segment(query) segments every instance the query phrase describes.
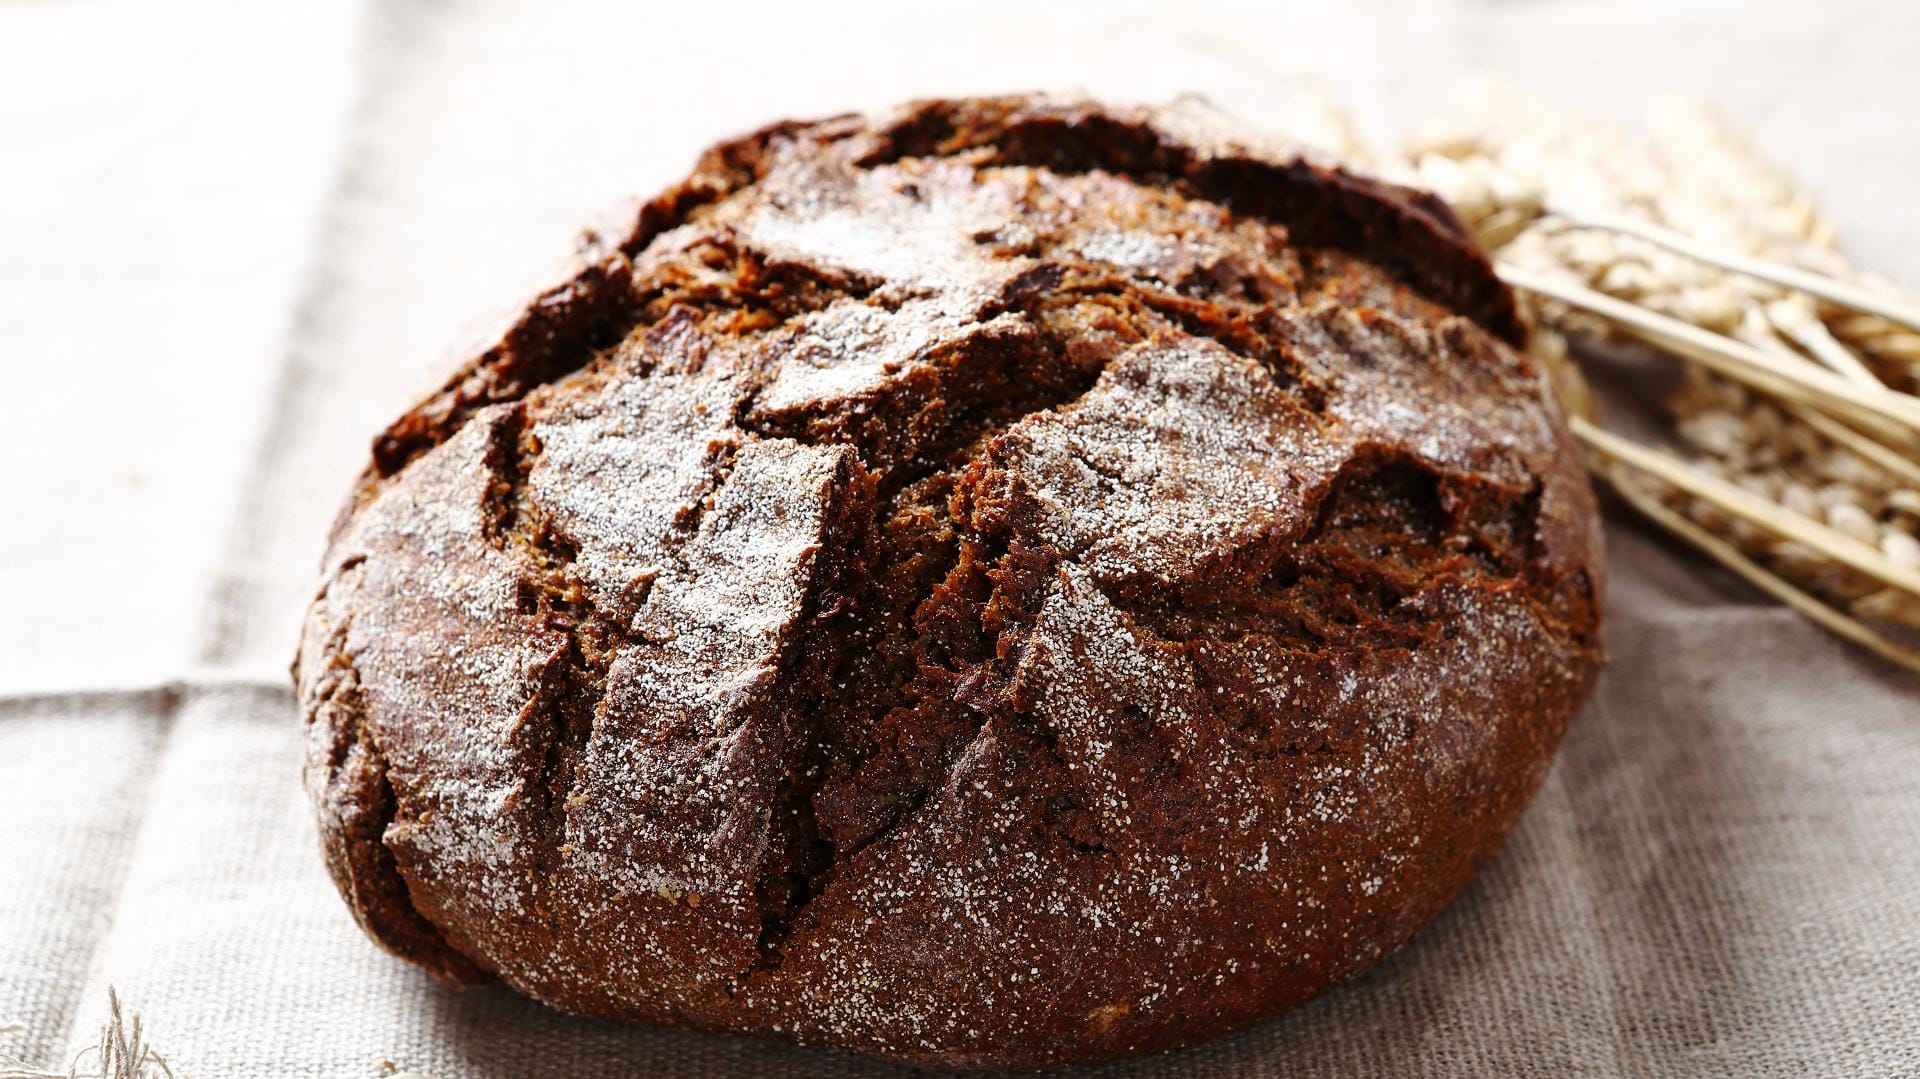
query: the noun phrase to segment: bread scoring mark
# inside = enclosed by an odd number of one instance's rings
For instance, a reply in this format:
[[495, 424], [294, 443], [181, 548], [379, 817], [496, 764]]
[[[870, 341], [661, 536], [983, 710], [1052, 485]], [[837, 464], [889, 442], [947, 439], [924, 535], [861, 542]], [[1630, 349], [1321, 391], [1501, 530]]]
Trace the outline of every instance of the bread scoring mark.
[[[577, 571], [578, 548], [530, 498], [528, 488], [533, 467], [544, 447], [523, 403], [510, 406], [494, 432], [486, 458], [495, 478], [488, 491], [482, 533], [519, 567], [512, 586], [516, 611], [563, 641], [538, 671], [533, 692], [510, 732], [517, 751], [537, 766], [528, 777], [543, 833], [536, 855], [543, 873], [551, 873], [562, 855], [565, 813], [606, 687], [608, 671], [618, 650], [632, 640], [618, 611], [606, 611]], [[640, 577], [618, 603], [643, 604], [653, 578]]]

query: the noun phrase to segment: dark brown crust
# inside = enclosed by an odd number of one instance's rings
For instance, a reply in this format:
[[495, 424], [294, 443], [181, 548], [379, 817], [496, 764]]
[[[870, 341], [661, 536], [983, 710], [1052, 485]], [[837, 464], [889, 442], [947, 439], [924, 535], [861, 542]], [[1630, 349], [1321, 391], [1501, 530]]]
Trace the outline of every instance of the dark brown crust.
[[1431, 197], [1250, 145], [1186, 110], [1120, 110], [1074, 101], [1007, 98], [917, 103], [886, 117], [780, 124], [709, 151], [688, 181], [588, 237], [578, 266], [424, 403], [388, 428], [337, 526], [295, 671], [310, 726], [308, 776], [330, 869], [369, 935], [451, 983], [501, 981], [565, 1009], [640, 1021], [778, 1036], [960, 1066], [1045, 1066], [1164, 1049], [1261, 1020], [1365, 968], [1444, 906], [1506, 835], [1598, 669], [1600, 550], [1590, 491], [1525, 343], [1512, 299], [1454, 218]]
[[321, 657], [303, 657], [303, 664], [322, 671], [309, 696], [307, 719], [312, 733], [306, 768], [308, 789], [323, 815], [320, 831], [323, 853], [329, 872], [363, 930], [401, 957], [422, 966], [443, 981], [467, 985], [490, 984], [494, 979], [470, 960], [449, 948], [436, 929], [413, 908], [391, 853], [380, 839], [394, 812], [394, 799], [384, 760], [369, 731], [357, 673], [346, 658], [334, 653]]

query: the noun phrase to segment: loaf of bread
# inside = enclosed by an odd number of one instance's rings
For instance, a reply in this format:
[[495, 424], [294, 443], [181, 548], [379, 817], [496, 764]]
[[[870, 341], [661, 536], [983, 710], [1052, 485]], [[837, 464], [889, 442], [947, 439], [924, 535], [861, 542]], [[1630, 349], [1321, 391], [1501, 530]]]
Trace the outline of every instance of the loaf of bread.
[[294, 672], [309, 731], [307, 777], [331, 874], [368, 934], [452, 984], [504, 984], [570, 1012], [831, 1045], [950, 1066], [1047, 1066], [1166, 1049], [1263, 1020], [1369, 967], [1443, 907], [1509, 832], [1599, 668], [1600, 540], [1591, 493], [1508, 293], [1452, 214], [1431, 197], [1266, 148], [1187, 109], [1119, 109], [1065, 99], [918, 102], [887, 115], [780, 124], [708, 151], [688, 180], [585, 239], [578, 265], [439, 391], [387, 429], [335, 529]]

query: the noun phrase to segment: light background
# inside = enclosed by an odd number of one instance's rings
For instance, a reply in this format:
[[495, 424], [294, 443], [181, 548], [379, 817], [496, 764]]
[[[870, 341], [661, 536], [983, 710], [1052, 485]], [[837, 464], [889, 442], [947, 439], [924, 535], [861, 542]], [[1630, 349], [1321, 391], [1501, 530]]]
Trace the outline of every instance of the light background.
[[[107, 983], [121, 986], [185, 1076], [370, 1076], [381, 1058], [441, 1076], [886, 1070], [828, 1055], [559, 1019], [502, 993], [446, 994], [365, 945], [323, 878], [297, 782], [297, 723], [281, 684], [325, 529], [374, 432], [444, 373], [433, 360], [485, 313], [509, 306], [558, 262], [579, 225], [622, 196], [663, 187], [710, 141], [775, 118], [885, 105], [903, 97], [1052, 87], [1146, 101], [1196, 91], [1255, 121], [1303, 77], [1350, 104], [1377, 137], [1435, 111], [1463, 74], [1486, 69], [1580, 111], [1630, 121], [1650, 95], [1676, 92], [1715, 101], [1821, 200], [1857, 261], [1919, 286], [1920, 5], [1866, 2], [1513, 0], [1266, 4], [504, 5], [481, 0], [240, 4], [44, 0], [0, 4], [0, 476], [0, 1026], [0, 1052], [48, 1063], [89, 1038]], [[1278, 1024], [1146, 1067], [1154, 1073], [1920, 1074], [1920, 711], [1914, 683], [1855, 655], [1631, 528], [1615, 527], [1609, 637], [1615, 664], [1508, 852], [1454, 909], [1376, 974]]]

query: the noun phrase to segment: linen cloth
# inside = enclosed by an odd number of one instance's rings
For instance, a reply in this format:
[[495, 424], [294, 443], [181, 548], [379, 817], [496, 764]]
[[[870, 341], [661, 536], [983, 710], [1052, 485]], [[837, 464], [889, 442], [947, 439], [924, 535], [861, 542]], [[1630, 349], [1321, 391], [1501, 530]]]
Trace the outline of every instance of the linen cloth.
[[[911, 96], [1058, 87], [1141, 101], [1196, 91], [1255, 121], [1296, 76], [1313, 76], [1379, 128], [1426, 114], [1464, 71], [1487, 67], [1570, 107], [1627, 121], [1655, 90], [1715, 100], [1823, 201], [1860, 262], [1920, 284], [1918, 81], [1907, 62], [1920, 22], [1908, 9], [1863, 1], [1366, 3], [1335, 5], [603, 6], [295, 0], [265, 6], [70, 0], [0, 7], [0, 351], [12, 427], [0, 448], [10, 499], [0, 539], [0, 1054], [59, 1069], [97, 1030], [109, 984], [144, 1017], [153, 1040], [181, 1077], [528, 1076], [902, 1075], [908, 1070], [845, 1054], [568, 1018], [500, 990], [448, 991], [365, 941], [325, 877], [298, 777], [299, 730], [284, 673], [327, 526], [375, 431], [444, 374], [431, 361], [480, 312], [513, 304], [598, 209], [672, 181], [707, 142], [774, 118], [880, 106]], [[1093, 1070], [1096, 1075], [1920, 1075], [1920, 682], [1842, 645], [1624, 519], [1610, 525], [1609, 669], [1507, 849], [1442, 917], [1368, 975], [1267, 1026], [1175, 1054]]]

